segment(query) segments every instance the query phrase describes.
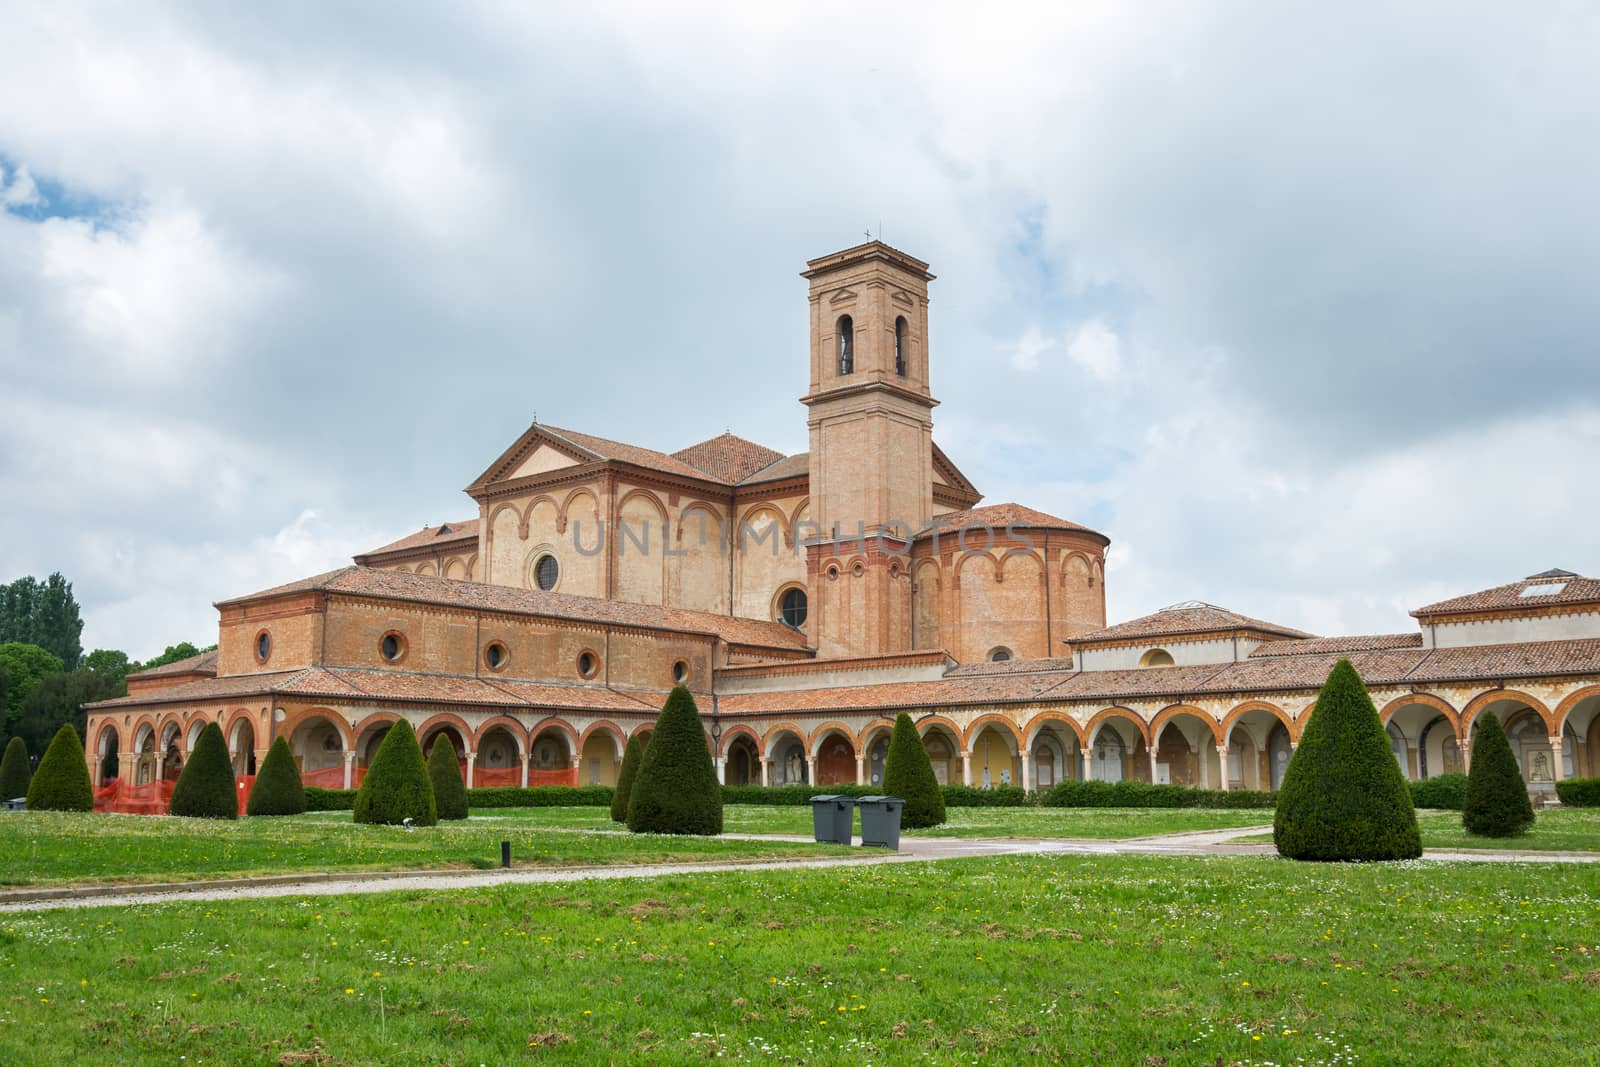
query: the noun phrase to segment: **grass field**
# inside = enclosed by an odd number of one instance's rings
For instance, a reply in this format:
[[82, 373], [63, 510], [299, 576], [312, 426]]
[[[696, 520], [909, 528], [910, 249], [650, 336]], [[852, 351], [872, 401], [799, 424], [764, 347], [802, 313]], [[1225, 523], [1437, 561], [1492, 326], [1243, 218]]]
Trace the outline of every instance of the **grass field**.
[[1600, 1061], [1600, 880], [1589, 866], [1305, 865], [1253, 858], [1057, 857], [682, 876], [640, 882], [514, 887], [447, 893], [143, 906], [0, 916], [0, 1062], [15, 1067], [75, 1062], [133, 1064], [427, 1064], [760, 1062], [819, 1065], [869, 1062], [1186, 1064], [1593, 1063]]
[[572, 834], [507, 820], [473, 820], [414, 831], [354, 824], [348, 812], [295, 817], [247, 819], [231, 822], [177, 818], [40, 812], [0, 815], [0, 887], [89, 881], [148, 882], [301, 871], [435, 869], [499, 866], [500, 841], [511, 840], [517, 866], [623, 864], [844, 854], [843, 846], [625, 834]]
[[[1527, 834], [1509, 838], [1489, 838], [1469, 835], [1462, 829], [1460, 813], [1452, 812], [1420, 812], [1418, 816], [1424, 847], [1432, 849], [1514, 850], [1600, 852], [1600, 809], [1573, 808], [1539, 812], [1534, 828]], [[1246, 841], [1271, 841], [1271, 834], [1240, 838]]]

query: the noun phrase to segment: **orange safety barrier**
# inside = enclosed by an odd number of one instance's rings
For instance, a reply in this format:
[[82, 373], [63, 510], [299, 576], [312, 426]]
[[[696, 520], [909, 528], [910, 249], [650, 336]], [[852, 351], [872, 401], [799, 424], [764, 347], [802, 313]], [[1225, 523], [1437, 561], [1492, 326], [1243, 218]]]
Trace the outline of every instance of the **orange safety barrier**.
[[[301, 772], [302, 785], [327, 789], [344, 789], [344, 767], [333, 767]], [[357, 766], [351, 768], [351, 788], [359, 788], [366, 774], [366, 768]]]
[[528, 787], [549, 786], [569, 786], [576, 787], [578, 783], [578, 771], [575, 767], [561, 770], [538, 770], [530, 768], [528, 775]]
[[236, 777], [238, 808], [238, 814], [242, 816], [246, 815], [248, 798], [252, 789], [256, 776], [249, 775]]
[[114, 779], [95, 791], [94, 811], [101, 812], [152, 815], [164, 815], [168, 813], [171, 796], [175, 783], [171, 780], [160, 780], [137, 786], [125, 784], [121, 779]]

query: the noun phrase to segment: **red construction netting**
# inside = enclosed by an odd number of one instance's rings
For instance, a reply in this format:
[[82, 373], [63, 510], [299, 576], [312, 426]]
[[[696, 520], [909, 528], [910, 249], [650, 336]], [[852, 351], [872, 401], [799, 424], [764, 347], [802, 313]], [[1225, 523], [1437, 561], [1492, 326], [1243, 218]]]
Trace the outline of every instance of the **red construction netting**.
[[238, 812], [242, 817], [247, 811], [247, 802], [255, 780], [255, 775], [241, 776], [236, 778], [238, 805]]
[[530, 768], [528, 774], [528, 787], [549, 786], [569, 786], [576, 787], [578, 783], [578, 771], [575, 767], [562, 770], [538, 770]]
[[160, 780], [141, 785], [127, 785], [120, 779], [112, 779], [95, 792], [94, 811], [101, 812], [153, 815], [166, 815], [169, 809], [171, 796], [175, 783], [171, 780]]
[[[311, 771], [301, 771], [302, 785], [327, 789], [344, 789], [344, 768], [338, 766]], [[366, 767], [351, 767], [351, 788], [359, 788], [366, 774]]]

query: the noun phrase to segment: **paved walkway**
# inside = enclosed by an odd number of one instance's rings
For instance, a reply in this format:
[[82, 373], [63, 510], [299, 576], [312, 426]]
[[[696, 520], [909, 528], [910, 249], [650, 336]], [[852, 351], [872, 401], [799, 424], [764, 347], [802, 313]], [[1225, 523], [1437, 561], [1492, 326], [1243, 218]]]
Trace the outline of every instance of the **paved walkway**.
[[[404, 891], [440, 891], [510, 884], [538, 884], [635, 879], [680, 875], [825, 868], [1011, 855], [1124, 855], [1273, 856], [1273, 846], [1266, 842], [1240, 842], [1232, 839], [1269, 832], [1270, 826], [1192, 832], [1123, 840], [902, 837], [900, 852], [866, 848], [853, 855], [800, 859], [437, 872], [306, 873], [274, 877], [133, 886], [84, 886], [0, 892], [0, 912], [179, 902], [362, 894]], [[1600, 863], [1600, 853], [1542, 852], [1515, 850], [1426, 850], [1423, 859], [1435, 861], [1534, 863]], [[810, 841], [802, 835], [726, 834], [735, 840]]]

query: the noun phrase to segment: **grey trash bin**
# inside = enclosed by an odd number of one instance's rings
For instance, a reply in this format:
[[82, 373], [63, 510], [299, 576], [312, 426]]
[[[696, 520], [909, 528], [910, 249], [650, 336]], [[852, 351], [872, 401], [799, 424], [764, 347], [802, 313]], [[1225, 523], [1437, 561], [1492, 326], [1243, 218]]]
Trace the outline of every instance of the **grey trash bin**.
[[851, 797], [835, 795], [819, 795], [812, 798], [815, 840], [820, 843], [833, 843], [849, 845], [852, 839], [853, 807]]
[[862, 846], [881, 847], [897, 851], [904, 803], [903, 798], [886, 796], [866, 796], [857, 801], [861, 809]]

